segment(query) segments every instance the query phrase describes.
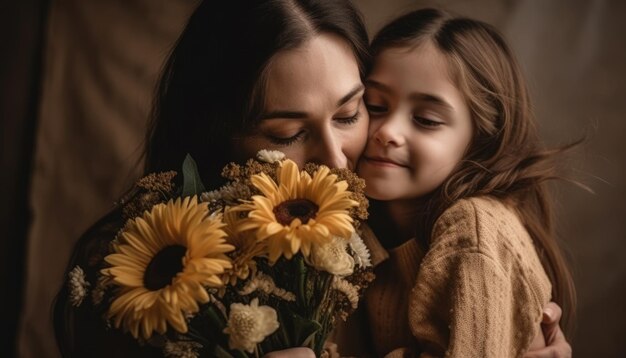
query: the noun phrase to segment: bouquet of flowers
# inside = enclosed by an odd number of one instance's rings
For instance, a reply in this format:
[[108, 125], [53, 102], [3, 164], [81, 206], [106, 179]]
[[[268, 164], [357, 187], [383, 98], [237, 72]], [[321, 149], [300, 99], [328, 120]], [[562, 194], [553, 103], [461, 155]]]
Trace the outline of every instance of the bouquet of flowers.
[[222, 174], [227, 180], [226, 185], [214, 191], [206, 192], [190, 156], [183, 165], [183, 186], [174, 184], [175, 172], [152, 174], [138, 181], [139, 194], [122, 203], [127, 222], [112, 243], [96, 282], [87, 283], [80, 266], [71, 271], [69, 280], [72, 304], [80, 305], [89, 287], [93, 287], [92, 296], [95, 305], [104, 305], [105, 319], [116, 329], [127, 331], [140, 342], [161, 346], [166, 357], [214, 356], [223, 357], [261, 356], [266, 353], [291, 347], [308, 346], [320, 357], [325, 342], [337, 319], [345, 319], [355, 309], [364, 290], [373, 279], [368, 250], [358, 234], [359, 223], [367, 218], [367, 201], [363, 193], [364, 182], [348, 169], [330, 169], [324, 166], [308, 163], [301, 169], [281, 152], [261, 151], [244, 165], [232, 163], [225, 167]]

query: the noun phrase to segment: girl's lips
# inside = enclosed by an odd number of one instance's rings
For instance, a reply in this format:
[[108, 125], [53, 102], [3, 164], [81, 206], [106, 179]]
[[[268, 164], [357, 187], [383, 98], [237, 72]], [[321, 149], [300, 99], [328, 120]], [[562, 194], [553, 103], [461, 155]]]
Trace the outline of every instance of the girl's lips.
[[408, 168], [407, 166], [396, 162], [389, 159], [388, 158], [378, 157], [365, 156], [364, 158], [367, 163], [377, 166], [386, 167], [404, 168]]

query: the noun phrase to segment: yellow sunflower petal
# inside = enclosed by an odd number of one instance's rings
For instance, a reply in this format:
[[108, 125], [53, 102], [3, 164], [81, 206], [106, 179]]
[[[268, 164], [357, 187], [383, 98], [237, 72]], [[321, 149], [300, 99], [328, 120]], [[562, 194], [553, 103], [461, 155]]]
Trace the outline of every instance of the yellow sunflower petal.
[[265, 195], [269, 195], [277, 190], [277, 186], [275, 182], [269, 177], [264, 173], [260, 173], [260, 174], [251, 176], [251, 180], [252, 184], [256, 187]]
[[[114, 253], [104, 258], [110, 266], [101, 271], [112, 277], [115, 284], [119, 287], [107, 314], [117, 327], [121, 326], [136, 337], [140, 335], [147, 339], [156, 331], [164, 334], [168, 324], [181, 333], [186, 332], [187, 328], [183, 312], [187, 314], [197, 312], [200, 304], [208, 301], [208, 295], [204, 290], [203, 285], [218, 287], [221, 282], [219, 275], [232, 266], [230, 258], [224, 254], [235, 248], [226, 243], [221, 216], [217, 215], [210, 217], [206, 203], [198, 203], [197, 197], [187, 197], [156, 205], [142, 216], [130, 222], [123, 233], [119, 244], [114, 247]], [[169, 281], [161, 279], [145, 279], [147, 265], [159, 264], [158, 253], [167, 249], [171, 249], [170, 253], [180, 253], [183, 266]], [[172, 249], [170, 248], [183, 246], [186, 250]], [[144, 281], [150, 282], [151, 288], [145, 287]]]
[[[331, 173], [328, 167], [322, 166], [311, 176], [305, 171], [299, 172], [297, 166], [293, 161], [285, 160], [281, 164], [277, 172], [278, 184], [265, 177], [254, 179], [255, 186], [261, 190], [263, 194], [254, 197], [251, 201], [239, 206], [235, 211], [248, 213], [246, 218], [237, 223], [236, 233], [240, 234], [249, 232], [256, 236], [257, 241], [266, 244], [265, 249], [270, 260], [274, 262], [282, 255], [288, 258], [301, 251], [306, 255], [310, 252], [311, 246], [327, 242], [336, 234], [349, 236], [354, 230], [348, 211], [358, 204], [349, 198], [351, 194], [346, 181], [338, 181], [337, 175]], [[281, 211], [281, 223], [277, 220], [274, 210], [286, 201], [292, 200], [310, 201], [316, 209], [301, 217], [296, 216], [290, 217], [291, 213]], [[283, 225], [286, 219], [289, 225]]]

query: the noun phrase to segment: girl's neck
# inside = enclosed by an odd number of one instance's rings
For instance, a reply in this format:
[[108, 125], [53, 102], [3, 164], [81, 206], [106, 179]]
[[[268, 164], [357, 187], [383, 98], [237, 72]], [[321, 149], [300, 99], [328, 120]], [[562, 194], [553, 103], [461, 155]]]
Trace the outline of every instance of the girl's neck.
[[409, 240], [416, 237], [416, 233], [422, 231], [420, 230], [425, 212], [426, 201], [421, 199], [411, 199], [409, 200], [404, 200], [382, 201], [370, 200], [370, 218], [368, 222], [375, 233], [377, 237], [385, 248], [391, 248], [396, 247]]

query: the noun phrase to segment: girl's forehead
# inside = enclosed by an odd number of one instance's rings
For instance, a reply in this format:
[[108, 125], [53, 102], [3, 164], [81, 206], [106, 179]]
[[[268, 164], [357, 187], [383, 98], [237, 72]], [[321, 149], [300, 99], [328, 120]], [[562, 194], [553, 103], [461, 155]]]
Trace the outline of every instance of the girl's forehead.
[[376, 56], [373, 69], [368, 77], [368, 81], [387, 83], [394, 86], [399, 90], [414, 91], [449, 91], [456, 88], [450, 75], [448, 58], [433, 44], [429, 41], [416, 46], [385, 49]]

